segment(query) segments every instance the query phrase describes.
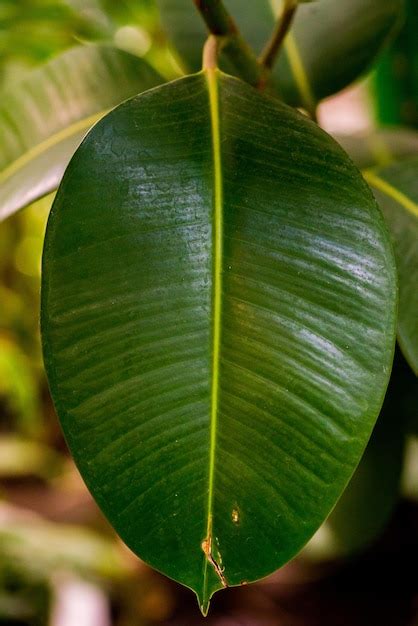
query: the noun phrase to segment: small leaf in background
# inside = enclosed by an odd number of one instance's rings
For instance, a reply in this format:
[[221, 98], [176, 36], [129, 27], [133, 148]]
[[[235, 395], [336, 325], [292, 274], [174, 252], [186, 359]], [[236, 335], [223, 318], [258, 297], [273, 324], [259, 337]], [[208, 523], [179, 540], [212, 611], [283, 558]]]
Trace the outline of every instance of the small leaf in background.
[[73, 48], [35, 70], [3, 95], [0, 105], [0, 126], [2, 134], [2, 142], [0, 146], [0, 220], [50, 192], [57, 187], [67, 164], [74, 151], [89, 128], [109, 110], [127, 98], [164, 82], [163, 78], [144, 61], [111, 46], [92, 45]]
[[64, 458], [52, 449], [40, 443], [12, 435], [10, 436], [5, 436], [0, 436], [0, 477], [2, 480], [6, 478], [18, 478], [34, 476], [43, 479], [51, 479], [58, 475], [62, 470]]
[[362, 459], [350, 482], [330, 516], [306, 548], [303, 554], [309, 558], [328, 560], [352, 556], [372, 546], [381, 536], [387, 526], [400, 499], [400, 484], [403, 466], [406, 433], [410, 427], [411, 413], [414, 412], [415, 423], [418, 424], [417, 414], [418, 402], [418, 382], [399, 351], [397, 351], [391, 378], [382, 411]]
[[398, 124], [418, 128], [418, 40], [417, 35], [418, 13], [418, 4], [416, 0], [405, 0], [406, 20], [401, 30], [389, 49], [385, 52], [376, 69], [373, 76], [374, 82], [375, 108], [378, 120], [381, 124], [392, 125]]
[[[89, 25], [91, 29], [95, 29], [98, 34], [100, 39], [110, 39], [114, 31], [115, 26], [104, 10], [102, 0], [63, 0], [64, 4], [71, 8], [79, 20]], [[79, 36], [78, 39], [82, 39], [84, 38]]]
[[[0, 80], [4, 71], [13, 80], [13, 71], [22, 64], [26, 68], [38, 63], [45, 62], [55, 53], [65, 50], [81, 40], [92, 40], [106, 36], [107, 32], [106, 25], [100, 20], [94, 19], [84, 11], [76, 10], [77, 0], [67, 2], [63, 0], [0, 0]], [[84, 7], [89, 0], [79, 0], [79, 5], [83, 2]], [[13, 70], [9, 69], [9, 64], [13, 65]]]
[[196, 591], [204, 612], [215, 590], [259, 579], [285, 563], [300, 550], [329, 513], [357, 465], [380, 410], [391, 368], [395, 335], [396, 279], [393, 255], [384, 221], [363, 179], [339, 146], [306, 117], [220, 72], [207, 72], [185, 78], [130, 100], [113, 111], [90, 132], [71, 161], [50, 214], [43, 257], [42, 328], [45, 361], [52, 393], [71, 451], [96, 500], [127, 544], [146, 562]]
[[5, 503], [0, 503], [0, 572], [7, 567], [23, 571], [27, 576], [30, 572], [33, 578], [47, 580], [54, 574], [71, 571], [89, 579], [117, 579], [127, 574], [129, 570], [129, 563], [115, 542], [85, 528], [48, 522], [30, 511], [23, 511]]
[[158, 19], [158, 12], [154, 0], [142, 0], [139, 2], [136, 0], [124, 0], [120, 2], [114, 2], [114, 0], [97, 0], [104, 11], [114, 23], [119, 25], [132, 24], [138, 24], [147, 29], [152, 29]]
[[345, 149], [359, 169], [370, 168], [376, 166], [384, 166], [388, 165], [394, 161], [418, 155], [418, 132], [411, 129], [401, 127], [397, 128], [384, 128], [365, 133], [353, 135], [339, 135], [335, 137], [339, 144]]
[[[287, 38], [274, 70], [281, 96], [290, 104], [312, 110], [317, 101], [338, 91], [352, 82], [369, 68], [393, 31], [398, 27], [402, 14], [403, 0], [321, 0], [316, 2], [308, 3], [298, 8], [294, 25]], [[207, 32], [201, 18], [193, 7], [191, 0], [158, 0], [164, 25], [187, 69], [198, 70], [201, 66], [201, 52]], [[226, 0], [225, 4], [236, 20], [243, 34], [256, 51], [260, 52], [271, 33], [281, 6], [280, 0], [259, 0], [252, 2], [241, 0]], [[226, 60], [223, 67], [231, 71]]]
[[365, 178], [372, 188], [381, 207], [393, 238], [399, 278], [399, 307], [398, 336], [400, 345], [405, 357], [414, 371], [418, 376], [418, 220], [418, 157], [413, 157], [385, 167], [365, 171]]

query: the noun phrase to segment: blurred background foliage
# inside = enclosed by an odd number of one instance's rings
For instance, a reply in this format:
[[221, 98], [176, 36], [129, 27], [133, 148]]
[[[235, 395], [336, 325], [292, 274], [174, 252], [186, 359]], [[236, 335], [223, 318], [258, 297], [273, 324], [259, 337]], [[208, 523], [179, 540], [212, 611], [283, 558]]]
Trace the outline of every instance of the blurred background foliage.
[[378, 118], [383, 124], [394, 125], [401, 124], [417, 128], [418, 124], [418, 39], [417, 35], [418, 19], [418, 2], [414, 0], [406, 0], [408, 18], [390, 49], [384, 52], [375, 73], [376, 101], [376, 110]]
[[[67, 454], [50, 399], [42, 364], [39, 331], [40, 262], [46, 222], [52, 199], [50, 195], [3, 223], [0, 232], [0, 624], [106, 626], [110, 624], [137, 624], [164, 618], [170, 610], [170, 595], [163, 580], [145, 570], [120, 543], [100, 515], [85, 489]], [[60, 52], [84, 41], [105, 40], [140, 56], [146, 55], [151, 62], [169, 77], [174, 74], [173, 64], [158, 24], [158, 15], [153, 2], [143, 0], [139, 2], [102, 0], [0, 0], [0, 89], [5, 90], [32, 69]]]
[[[11, 625], [56, 626], [126, 626], [148, 624], [202, 624], [193, 596], [145, 567], [122, 546], [95, 506], [68, 456], [50, 399], [42, 364], [38, 324], [41, 252], [45, 227], [52, 197], [47, 197], [0, 225], [0, 624]], [[322, 542], [269, 580], [216, 598], [207, 624], [268, 626], [329, 625], [418, 624], [418, 585], [409, 578], [405, 558], [413, 563], [418, 553], [418, 510], [401, 502], [386, 534], [369, 550], [354, 559], [336, 563]], [[62, 51], [83, 41], [106, 40], [147, 60], [169, 79], [179, 72], [160, 25], [154, 0], [0, 0], [0, 89], [5, 89], [38, 65]], [[350, 93], [324, 105], [321, 121], [337, 115], [341, 131], [347, 114], [351, 131], [353, 116], [360, 115], [359, 127], [379, 123], [418, 125], [418, 1], [409, 0], [410, 19], [390, 50], [386, 52], [367, 84], [367, 96]], [[403, 480], [404, 491], [410, 503], [418, 496], [418, 443], [412, 438], [407, 448], [407, 462]]]

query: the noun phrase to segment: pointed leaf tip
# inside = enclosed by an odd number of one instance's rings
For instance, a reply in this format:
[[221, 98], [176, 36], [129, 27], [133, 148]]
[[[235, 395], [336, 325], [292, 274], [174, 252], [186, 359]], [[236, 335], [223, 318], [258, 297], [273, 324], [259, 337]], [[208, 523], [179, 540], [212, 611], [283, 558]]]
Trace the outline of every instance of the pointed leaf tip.
[[207, 598], [198, 603], [203, 617], [207, 617], [209, 611], [210, 605], [210, 598]]

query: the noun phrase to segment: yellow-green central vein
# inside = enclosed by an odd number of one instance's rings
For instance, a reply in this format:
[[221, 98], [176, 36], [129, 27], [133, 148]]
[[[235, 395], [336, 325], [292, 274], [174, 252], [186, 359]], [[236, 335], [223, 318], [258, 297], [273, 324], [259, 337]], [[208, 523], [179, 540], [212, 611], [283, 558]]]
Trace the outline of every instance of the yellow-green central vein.
[[223, 221], [223, 196], [221, 150], [219, 104], [218, 81], [217, 70], [210, 68], [205, 71], [209, 95], [209, 101], [211, 120], [213, 160], [213, 212], [212, 231], [213, 253], [212, 267], [213, 271], [212, 294], [212, 353], [211, 370], [212, 374], [211, 385], [210, 441], [208, 503], [206, 542], [203, 598], [204, 602], [208, 602], [207, 575], [209, 565], [213, 567], [212, 546], [212, 513], [213, 505], [217, 426], [219, 397], [219, 371], [221, 332], [222, 285]]
[[388, 182], [370, 170], [363, 171], [363, 176], [370, 185], [383, 193], [395, 201], [416, 217], [418, 217], [418, 204], [412, 200], [403, 193]]

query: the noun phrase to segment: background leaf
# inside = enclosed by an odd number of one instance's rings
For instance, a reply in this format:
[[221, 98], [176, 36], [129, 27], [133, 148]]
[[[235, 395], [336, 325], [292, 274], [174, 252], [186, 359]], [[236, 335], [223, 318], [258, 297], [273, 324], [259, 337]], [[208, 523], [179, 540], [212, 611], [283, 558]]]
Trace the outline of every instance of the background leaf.
[[106, 538], [99, 536], [90, 529], [66, 525], [57, 525], [42, 519], [28, 511], [19, 511], [4, 503], [0, 503], [0, 575], [10, 574], [9, 568], [16, 572], [20, 571], [34, 579], [48, 579], [53, 569], [56, 574], [71, 570], [86, 578], [93, 580], [99, 578], [117, 579], [127, 572], [127, 568], [122, 556], [113, 542]]
[[[0, 0], [0, 83], [5, 76], [14, 75], [22, 69], [21, 64], [25, 67], [48, 60], [53, 54], [70, 47], [81, 40], [90, 40], [105, 37], [110, 33], [103, 15], [96, 14], [93, 16], [85, 7], [94, 0], [76, 0], [67, 2], [63, 0]], [[75, 10], [81, 8], [80, 4], [84, 4], [81, 11]]]
[[406, 0], [406, 20], [396, 39], [385, 53], [380, 61], [376, 71], [373, 77], [375, 90], [375, 105], [376, 113], [380, 123], [390, 125], [401, 124], [418, 128], [418, 41], [416, 35], [416, 29], [418, 22], [418, 4], [416, 0]]
[[148, 563], [196, 591], [204, 611], [217, 588], [259, 579], [285, 563], [304, 545], [330, 511], [360, 459], [382, 403], [391, 367], [395, 331], [396, 283], [394, 262], [384, 222], [364, 181], [336, 142], [303, 116], [230, 77], [212, 72], [188, 77], [128, 101], [101, 121], [86, 138], [69, 166], [49, 217], [43, 261], [42, 326], [45, 362], [55, 403], [70, 447], [84, 477], [102, 509], [129, 546]]
[[0, 219], [4, 218], [40, 197], [49, 193], [57, 187], [70, 158], [88, 129], [110, 109], [130, 96], [165, 81], [144, 61], [110, 46], [91, 45], [71, 49], [34, 71], [3, 95], [0, 106], [0, 127], [2, 131], [2, 141], [0, 149]]
[[400, 499], [400, 485], [405, 444], [405, 434], [411, 418], [411, 413], [418, 400], [418, 385], [415, 377], [399, 351], [397, 352], [391, 378], [382, 411], [362, 459], [347, 487], [330, 516], [307, 547], [304, 554], [310, 557], [329, 560], [345, 557], [350, 557], [372, 546], [381, 536], [388, 524]]
[[[314, 102], [342, 89], [368, 69], [392, 32], [397, 27], [402, 14], [403, 0], [322, 0], [299, 6], [295, 23], [285, 43], [284, 50], [279, 58], [274, 71], [282, 97], [290, 104], [311, 109]], [[207, 32], [201, 18], [193, 7], [191, 0], [158, 0], [164, 25], [188, 70], [198, 70], [201, 66], [201, 51]], [[242, 0], [225, 0], [225, 4], [235, 18], [243, 34], [257, 52], [261, 51], [273, 28], [275, 20], [281, 5], [280, 0], [259, 0], [253, 3]], [[226, 61], [223, 67], [231, 71]]]
[[393, 238], [399, 278], [399, 311], [398, 332], [399, 342], [405, 357], [414, 371], [418, 376], [418, 220], [418, 156], [392, 164], [387, 167], [367, 171], [365, 175], [366, 179], [373, 189], [389, 226]]
[[412, 129], [404, 128], [394, 128], [382, 128], [370, 132], [353, 135], [339, 135], [334, 137], [342, 147], [343, 147], [353, 160], [359, 169], [370, 168], [374, 166], [385, 166], [397, 160], [418, 155], [418, 133]]

